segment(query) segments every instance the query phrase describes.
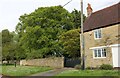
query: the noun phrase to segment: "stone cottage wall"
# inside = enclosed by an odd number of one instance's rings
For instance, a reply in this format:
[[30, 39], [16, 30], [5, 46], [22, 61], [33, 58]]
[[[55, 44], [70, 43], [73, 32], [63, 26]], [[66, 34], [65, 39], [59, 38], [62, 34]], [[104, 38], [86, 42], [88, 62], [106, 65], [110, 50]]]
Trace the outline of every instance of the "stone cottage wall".
[[[92, 31], [86, 32], [84, 33], [85, 41], [85, 53], [86, 59], [85, 66], [88, 67], [96, 67], [101, 65], [102, 64], [111, 64], [112, 65], [113, 64], [112, 59], [112, 54], [111, 49], [109, 46], [107, 49], [107, 54], [106, 58], [94, 59], [93, 56], [93, 50], [89, 48], [103, 46], [105, 46], [107, 45], [102, 42], [101, 43], [101, 39], [95, 40], [94, 37], [94, 30]], [[111, 37], [110, 38], [111, 41], [112, 39], [112, 43], [110, 44], [118, 44], [119, 41], [120, 43], [120, 41], [116, 40], [117, 39], [116, 36], [118, 36], [118, 31], [119, 33], [118, 28], [120, 25], [113, 25], [115, 26], [104, 27], [106, 28], [101, 28], [102, 30], [102, 39], [106, 37], [107, 36]], [[107, 41], [105, 42], [109, 42], [109, 43], [111, 42]]]

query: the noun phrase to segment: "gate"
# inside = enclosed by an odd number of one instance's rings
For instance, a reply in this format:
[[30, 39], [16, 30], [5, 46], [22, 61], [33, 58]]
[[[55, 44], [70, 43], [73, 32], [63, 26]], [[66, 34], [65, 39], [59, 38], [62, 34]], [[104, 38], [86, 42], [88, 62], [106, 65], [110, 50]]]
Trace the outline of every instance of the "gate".
[[80, 58], [64, 58], [64, 67], [73, 67], [79, 64], [80, 64]]

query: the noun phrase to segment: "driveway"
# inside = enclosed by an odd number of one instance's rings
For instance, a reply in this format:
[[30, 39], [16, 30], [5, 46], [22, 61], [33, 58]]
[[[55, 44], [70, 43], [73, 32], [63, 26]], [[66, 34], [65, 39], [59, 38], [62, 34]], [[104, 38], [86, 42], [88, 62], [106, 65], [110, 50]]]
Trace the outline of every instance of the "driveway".
[[45, 72], [41, 73], [38, 73], [30, 76], [54, 76], [66, 70], [73, 70], [75, 68], [62, 68], [60, 69], [56, 69]]

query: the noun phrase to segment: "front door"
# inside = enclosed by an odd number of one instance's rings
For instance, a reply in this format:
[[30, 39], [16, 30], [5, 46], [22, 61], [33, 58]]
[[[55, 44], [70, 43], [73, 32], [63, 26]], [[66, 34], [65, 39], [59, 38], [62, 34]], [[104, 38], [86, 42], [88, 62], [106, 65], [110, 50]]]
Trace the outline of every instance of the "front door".
[[111, 45], [112, 51], [113, 64], [113, 67], [118, 67], [116, 68], [120, 67], [120, 44], [114, 44], [116, 45]]

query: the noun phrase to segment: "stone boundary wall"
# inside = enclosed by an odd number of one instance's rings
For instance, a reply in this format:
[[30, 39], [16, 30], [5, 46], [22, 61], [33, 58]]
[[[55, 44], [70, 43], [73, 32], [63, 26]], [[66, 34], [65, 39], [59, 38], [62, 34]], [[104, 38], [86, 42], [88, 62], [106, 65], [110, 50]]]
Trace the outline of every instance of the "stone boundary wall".
[[57, 68], [63, 68], [64, 66], [64, 57], [53, 57], [49, 58], [44, 58], [38, 59], [26, 60], [22, 60], [20, 61], [20, 65], [24, 65], [25, 67], [25, 65], [30, 66], [47, 66]]

